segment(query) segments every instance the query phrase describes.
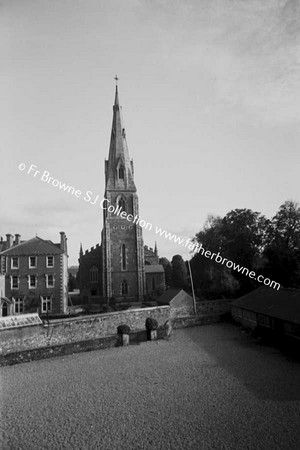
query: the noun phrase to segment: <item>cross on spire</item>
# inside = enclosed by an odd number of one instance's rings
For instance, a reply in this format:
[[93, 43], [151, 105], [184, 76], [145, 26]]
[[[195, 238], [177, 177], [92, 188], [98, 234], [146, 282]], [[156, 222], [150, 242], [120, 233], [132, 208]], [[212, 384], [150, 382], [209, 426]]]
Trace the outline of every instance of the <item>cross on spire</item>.
[[116, 80], [116, 86], [117, 84], [119, 79], [117, 75], [113, 78]]

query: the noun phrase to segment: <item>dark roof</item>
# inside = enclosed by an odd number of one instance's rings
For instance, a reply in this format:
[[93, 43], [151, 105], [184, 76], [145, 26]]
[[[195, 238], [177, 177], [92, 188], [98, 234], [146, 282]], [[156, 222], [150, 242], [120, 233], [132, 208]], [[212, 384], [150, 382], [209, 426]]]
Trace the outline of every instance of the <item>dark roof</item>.
[[[179, 288], [171, 288], [169, 289], [157, 299], [157, 303], [158, 302], [162, 304], [169, 304], [172, 299], [183, 289]], [[150, 266], [144, 266], [147, 267], [152, 267]]]
[[278, 291], [268, 287], [263, 286], [247, 294], [232, 302], [231, 305], [239, 307], [276, 318], [295, 323], [300, 323], [300, 289], [292, 289], [280, 288]]
[[44, 240], [36, 236], [36, 237], [29, 240], [13, 246], [2, 253], [2, 254], [11, 256], [40, 255], [49, 255], [60, 254], [65, 253], [58, 246], [58, 245], [48, 240]]
[[[7, 248], [7, 241], [0, 241], [0, 253], [6, 250]], [[26, 242], [23, 240], [21, 241], [19, 242], [21, 243]]]
[[156, 265], [145, 265], [145, 273], [160, 273], [164, 272], [164, 270], [163, 266], [159, 264], [154, 264]]

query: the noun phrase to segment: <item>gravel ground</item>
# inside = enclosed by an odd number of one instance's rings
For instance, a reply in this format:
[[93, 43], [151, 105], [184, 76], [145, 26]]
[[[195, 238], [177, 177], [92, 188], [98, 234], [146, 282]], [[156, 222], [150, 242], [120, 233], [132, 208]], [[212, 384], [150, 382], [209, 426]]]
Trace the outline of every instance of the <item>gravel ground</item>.
[[262, 346], [230, 324], [219, 324], [186, 329], [176, 330], [170, 341], [148, 342], [124, 348], [117, 348], [78, 354], [1, 368], [1, 411], [2, 449], [170, 449], [300, 449], [300, 362], [289, 360], [276, 349]]

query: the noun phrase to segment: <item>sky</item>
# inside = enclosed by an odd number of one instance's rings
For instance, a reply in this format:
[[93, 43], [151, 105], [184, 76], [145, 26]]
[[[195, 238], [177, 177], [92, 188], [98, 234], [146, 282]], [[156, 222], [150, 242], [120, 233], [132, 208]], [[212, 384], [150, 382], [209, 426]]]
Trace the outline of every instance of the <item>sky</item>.
[[[130, 157], [134, 159], [135, 181], [139, 194], [140, 217], [153, 225], [152, 231], [144, 231], [144, 242], [153, 248], [156, 239], [160, 256], [187, 255], [179, 245], [155, 234], [156, 226], [183, 238], [193, 237], [203, 226], [209, 214], [223, 216], [234, 208], [249, 208], [271, 218], [286, 200], [299, 201], [300, 170], [300, 2], [296, 0], [109, 0], [0, 0], [0, 106], [1, 150], [0, 235], [20, 233], [24, 240], [36, 236], [59, 243], [59, 231], [65, 231], [68, 239], [69, 265], [77, 264], [80, 241], [85, 250], [99, 243], [102, 226], [102, 209], [41, 180], [44, 173], [85, 193], [89, 191], [104, 198], [104, 160], [108, 157], [116, 74], [119, 78], [118, 86]], [[40, 173], [27, 172], [32, 164]]]

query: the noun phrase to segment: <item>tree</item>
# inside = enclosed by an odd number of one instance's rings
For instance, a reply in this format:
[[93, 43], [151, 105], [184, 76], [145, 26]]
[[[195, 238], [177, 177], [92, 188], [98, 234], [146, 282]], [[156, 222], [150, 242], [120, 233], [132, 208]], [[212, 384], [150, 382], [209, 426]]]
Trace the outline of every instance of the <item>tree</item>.
[[280, 283], [285, 287], [300, 287], [300, 206], [295, 202], [291, 201], [287, 201], [281, 205], [277, 214], [273, 217], [268, 229], [268, 241], [263, 253], [266, 260], [265, 266], [263, 271], [264, 275]]
[[170, 286], [172, 283], [172, 266], [170, 262], [167, 258], [163, 257], [159, 259], [159, 264], [160, 264], [164, 267], [165, 275], [165, 282], [166, 286]]
[[[195, 253], [190, 262], [194, 285], [197, 296], [202, 296], [208, 299], [212, 299], [219, 298], [223, 296], [233, 296], [234, 292], [239, 288], [239, 284], [229, 270], [222, 265], [217, 263], [213, 260], [206, 258], [200, 253]], [[204, 225], [203, 229], [198, 232], [194, 239], [194, 242], [199, 242], [205, 250], [209, 250], [214, 253], [218, 253], [223, 254], [226, 242], [223, 231], [223, 222], [221, 217], [209, 215]]]
[[186, 288], [187, 286], [187, 271], [186, 266], [183, 259], [181, 255], [177, 255], [173, 256], [171, 264], [172, 264], [172, 285], [173, 287]]
[[73, 273], [69, 273], [68, 287], [68, 291], [71, 292], [73, 292], [76, 287], [76, 278], [71, 274]]

